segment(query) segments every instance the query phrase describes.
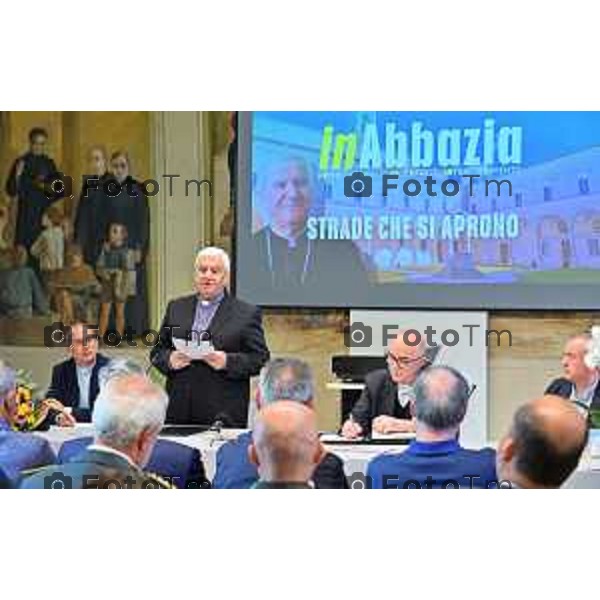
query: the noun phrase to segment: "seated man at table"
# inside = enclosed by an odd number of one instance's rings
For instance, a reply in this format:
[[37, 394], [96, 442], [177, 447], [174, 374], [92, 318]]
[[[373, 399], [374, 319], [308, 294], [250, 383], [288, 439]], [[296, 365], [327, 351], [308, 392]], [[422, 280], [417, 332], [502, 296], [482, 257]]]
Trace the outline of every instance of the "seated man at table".
[[365, 379], [365, 387], [359, 399], [354, 406], [348, 419], [343, 425], [341, 433], [345, 438], [357, 438], [367, 435], [372, 431], [383, 434], [401, 432], [414, 432], [414, 421], [411, 414], [411, 401], [414, 396], [413, 385], [419, 374], [434, 362], [439, 350], [438, 345], [428, 345], [425, 335], [415, 336], [414, 330], [402, 330], [390, 344], [386, 356], [388, 369], [378, 369], [368, 374]]
[[468, 450], [461, 447], [458, 441], [460, 427], [466, 413], [471, 390], [465, 378], [455, 369], [445, 366], [435, 366], [428, 369], [420, 375], [415, 385], [414, 409], [416, 421], [416, 438], [402, 454], [379, 455], [369, 463], [367, 474], [371, 479], [373, 488], [478, 488], [497, 487], [495, 464], [495, 453], [492, 449]]
[[164, 423], [169, 398], [161, 387], [151, 382], [146, 376], [134, 374], [114, 377], [108, 381], [99, 394], [93, 412], [92, 420], [95, 433], [94, 443], [67, 464], [50, 466], [40, 470], [23, 480], [21, 487], [28, 489], [56, 488], [67, 487], [76, 489], [137, 488], [170, 488], [169, 484], [154, 476], [143, 471]]
[[586, 419], [574, 404], [558, 396], [548, 395], [523, 405], [515, 413], [510, 430], [499, 444], [497, 454], [497, 469], [499, 478], [510, 483], [512, 488], [559, 488], [577, 467], [582, 453], [587, 444], [588, 430]]
[[[279, 401], [294, 401], [313, 409], [314, 385], [311, 369], [304, 361], [292, 358], [278, 358], [270, 361], [261, 371], [256, 399], [257, 407], [267, 406]], [[228, 442], [219, 449], [216, 460], [216, 472], [213, 484], [214, 488], [249, 488], [258, 480], [257, 468], [249, 461], [248, 452], [252, 436], [250, 431], [239, 436], [236, 440]], [[346, 488], [347, 484], [341, 459], [334, 454], [326, 453], [317, 467], [314, 474], [315, 485], [319, 488]]]
[[[66, 407], [71, 407], [74, 419], [79, 422], [89, 422], [96, 398], [99, 392], [98, 375], [99, 370], [109, 362], [108, 358], [98, 352], [98, 340], [96, 336], [97, 332], [82, 321], [71, 325], [71, 343], [69, 347], [70, 358], [53, 367], [51, 383], [47, 392], [46, 397], [58, 400]], [[59, 419], [65, 419], [64, 412], [59, 415], [54, 415]], [[56, 422], [60, 425], [69, 425], [70, 423]]]
[[254, 489], [309, 489], [314, 487], [312, 479], [314, 471], [322, 458], [324, 451], [319, 439], [314, 411], [306, 406], [294, 401], [279, 401], [264, 408], [260, 412], [252, 434], [252, 441], [248, 450], [251, 461], [257, 466], [260, 480], [254, 485]]
[[16, 371], [0, 360], [0, 466], [5, 478], [5, 482], [9, 481], [11, 485], [16, 485], [20, 479], [22, 471], [44, 466], [55, 462], [55, 456], [47, 441], [30, 433], [16, 432], [13, 428], [17, 414], [16, 386], [17, 378]]
[[588, 334], [582, 334], [571, 337], [567, 342], [564, 348], [561, 361], [564, 377], [558, 378], [551, 382], [545, 393], [549, 395], [556, 395], [573, 401], [586, 415], [590, 410], [600, 409], [600, 381], [598, 369], [588, 367], [585, 362], [585, 357], [592, 337]]

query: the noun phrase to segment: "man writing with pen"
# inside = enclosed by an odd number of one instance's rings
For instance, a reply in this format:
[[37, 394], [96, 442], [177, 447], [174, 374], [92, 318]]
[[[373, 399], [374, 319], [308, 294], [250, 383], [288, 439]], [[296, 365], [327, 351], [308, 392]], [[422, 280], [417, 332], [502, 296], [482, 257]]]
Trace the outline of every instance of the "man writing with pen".
[[425, 336], [419, 335], [413, 330], [401, 330], [396, 338], [392, 340], [386, 353], [387, 369], [378, 369], [368, 374], [365, 379], [365, 387], [359, 399], [353, 408], [349, 417], [343, 425], [341, 433], [345, 437], [351, 439], [365, 436], [372, 432], [382, 434], [415, 432], [415, 425], [411, 410], [411, 404], [414, 399], [413, 385], [420, 373], [434, 362], [439, 350], [439, 345], [429, 345]]

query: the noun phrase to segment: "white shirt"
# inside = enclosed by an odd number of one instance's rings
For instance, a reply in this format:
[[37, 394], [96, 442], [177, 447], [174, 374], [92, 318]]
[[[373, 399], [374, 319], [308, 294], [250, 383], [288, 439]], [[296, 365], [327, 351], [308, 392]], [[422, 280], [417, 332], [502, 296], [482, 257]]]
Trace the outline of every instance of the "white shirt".
[[[580, 405], [584, 405], [589, 410], [593, 401], [594, 393], [599, 381], [598, 375], [597, 374], [592, 383], [580, 393], [578, 395], [575, 384], [572, 384], [572, 390], [570, 398], [572, 401], [576, 402]], [[585, 412], [582, 408], [581, 413]]]
[[79, 408], [88, 409], [90, 408], [89, 394], [90, 390], [90, 384], [94, 365], [87, 367], [76, 365], [76, 369], [79, 391]]

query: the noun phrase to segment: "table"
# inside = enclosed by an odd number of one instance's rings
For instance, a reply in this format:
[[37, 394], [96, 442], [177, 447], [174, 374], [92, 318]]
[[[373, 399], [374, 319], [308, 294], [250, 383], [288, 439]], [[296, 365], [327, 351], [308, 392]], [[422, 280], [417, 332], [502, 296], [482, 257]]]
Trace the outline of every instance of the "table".
[[[326, 449], [343, 459], [345, 472], [348, 477], [358, 474], [365, 474], [370, 460], [381, 453], [400, 453], [406, 449], [407, 445], [389, 444], [369, 444], [361, 443], [329, 444], [325, 443]], [[161, 436], [162, 438], [177, 442], [199, 450], [203, 460], [207, 477], [212, 481], [216, 468], [216, 455], [219, 448], [228, 441], [234, 439], [246, 430], [236, 429], [224, 429], [219, 432], [215, 431], [207, 431], [187, 436]], [[73, 428], [64, 428], [52, 427], [48, 432], [36, 432], [36, 435], [41, 436], [48, 440], [56, 454], [64, 442], [71, 439], [93, 436], [93, 426], [89, 424], [79, 424]], [[600, 483], [600, 429], [590, 433], [590, 442], [581, 458], [576, 474], [587, 473], [597, 473]], [[489, 446], [496, 447], [497, 443], [490, 443]]]
[[[219, 448], [228, 441], [236, 438], [246, 430], [236, 429], [224, 429], [219, 432], [215, 431], [208, 431], [186, 436], [161, 436], [161, 438], [177, 442], [199, 450], [203, 460], [207, 477], [212, 481], [216, 470], [216, 455]], [[368, 462], [377, 455], [386, 452], [402, 452], [407, 447], [404, 445], [392, 444], [324, 444], [327, 450], [339, 456], [344, 461], [344, 469], [347, 477], [357, 473], [366, 473]], [[55, 453], [59, 451], [62, 444], [68, 440], [83, 437], [93, 437], [93, 426], [89, 424], [79, 424], [72, 428], [65, 428], [51, 427], [49, 431], [35, 433], [39, 436], [44, 437], [50, 444]]]

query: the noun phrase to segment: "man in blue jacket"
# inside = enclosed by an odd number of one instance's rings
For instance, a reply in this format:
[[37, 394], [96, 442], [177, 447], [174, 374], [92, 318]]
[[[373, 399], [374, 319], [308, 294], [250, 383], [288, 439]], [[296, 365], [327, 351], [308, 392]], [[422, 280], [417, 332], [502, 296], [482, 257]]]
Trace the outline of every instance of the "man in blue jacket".
[[[313, 409], [314, 386], [311, 368], [302, 360], [290, 358], [278, 358], [270, 361], [263, 369], [260, 376], [258, 394], [256, 399], [258, 408], [283, 400], [298, 402]], [[213, 483], [213, 488], [250, 488], [259, 480], [257, 468], [249, 459], [249, 449], [252, 439], [252, 432], [241, 434], [238, 438], [223, 445], [218, 451], [216, 471]], [[313, 479], [316, 488], [346, 488], [347, 484], [341, 459], [333, 454], [326, 453], [314, 471]]]
[[22, 471], [38, 468], [55, 462], [55, 456], [47, 441], [33, 434], [14, 431], [13, 426], [17, 410], [16, 391], [16, 371], [0, 360], [0, 469], [4, 475], [4, 484], [9, 481], [11, 485], [16, 485], [20, 479]]
[[414, 389], [415, 394], [414, 407], [416, 422], [416, 438], [402, 454], [382, 454], [369, 463], [367, 474], [373, 488], [394, 488], [398, 489], [417, 488], [478, 488], [497, 487], [495, 464], [495, 453], [492, 449], [468, 450], [461, 447], [458, 440], [460, 426], [466, 414], [468, 401], [471, 391], [466, 379], [455, 369], [445, 366], [429, 367], [417, 380]]

